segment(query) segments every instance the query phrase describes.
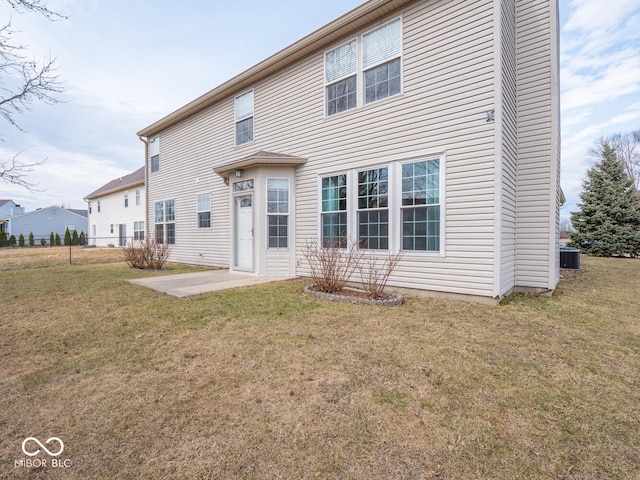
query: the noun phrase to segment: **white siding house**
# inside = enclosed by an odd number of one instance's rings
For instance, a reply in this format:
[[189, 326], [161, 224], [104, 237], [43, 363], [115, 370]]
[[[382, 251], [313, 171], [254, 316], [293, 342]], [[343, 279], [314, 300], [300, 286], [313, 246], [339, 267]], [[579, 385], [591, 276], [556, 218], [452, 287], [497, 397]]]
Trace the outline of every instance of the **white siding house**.
[[147, 143], [146, 162], [148, 197], [147, 231], [161, 241], [172, 244], [171, 261], [217, 266], [258, 275], [309, 275], [302, 249], [307, 240], [316, 238], [321, 246], [354, 241], [369, 254], [382, 257], [403, 251], [403, 260], [390, 279], [389, 286], [439, 292], [445, 295], [496, 299], [517, 290], [552, 291], [558, 282], [557, 247], [559, 199], [559, 117], [557, 0], [371, 0], [137, 133]]
[[106, 246], [124, 246], [132, 240], [144, 240], [145, 234], [146, 195], [145, 190], [145, 168], [141, 167], [131, 174], [112, 180], [84, 198], [88, 202], [89, 220], [89, 228], [88, 241], [89, 245]]

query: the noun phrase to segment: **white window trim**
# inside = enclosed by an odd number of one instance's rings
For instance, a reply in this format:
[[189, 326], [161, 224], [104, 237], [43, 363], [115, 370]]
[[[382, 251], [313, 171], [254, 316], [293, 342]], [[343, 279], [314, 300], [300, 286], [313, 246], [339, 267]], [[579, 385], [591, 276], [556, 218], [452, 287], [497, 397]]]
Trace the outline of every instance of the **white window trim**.
[[[234, 147], [238, 148], [253, 144], [255, 141], [255, 89], [252, 88], [234, 97], [234, 103], [233, 107], [234, 111], [233, 133], [234, 143]], [[239, 144], [237, 142], [237, 137], [236, 128], [237, 124], [250, 118], [254, 119], [253, 120], [252, 131], [252, 139], [251, 141]], [[247, 115], [242, 117], [238, 117], [237, 112], [237, 100], [241, 97], [250, 93], [252, 93], [252, 111], [251, 115]]]
[[[212, 193], [203, 193], [201, 194], [196, 194], [196, 229], [201, 230], [211, 229], [213, 224], [212, 212], [211, 203]], [[199, 207], [199, 200], [198, 202], [199, 196], [209, 195], [209, 210], [200, 210]], [[208, 212], [210, 216], [209, 217], [209, 227], [200, 227], [199, 213], [204, 213]]]
[[[413, 157], [400, 159], [381, 164], [374, 164], [346, 170], [323, 172], [318, 174], [317, 183], [317, 190], [320, 203], [317, 212], [317, 234], [318, 248], [322, 248], [322, 179], [339, 175], [346, 175], [347, 193], [347, 234], [349, 242], [358, 241], [358, 172], [387, 167], [389, 178], [388, 206], [389, 214], [389, 250], [381, 250], [361, 249], [366, 254], [393, 254], [402, 252], [405, 256], [421, 256], [442, 258], [446, 256], [445, 246], [446, 242], [446, 199], [445, 195], [446, 163], [446, 153], [427, 153]], [[401, 219], [402, 209], [402, 165], [417, 162], [431, 160], [439, 160], [439, 193], [440, 219], [440, 238], [439, 251], [405, 250], [401, 249], [402, 243]]]
[[351, 230], [353, 223], [352, 213], [350, 207], [351, 203], [350, 192], [352, 189], [351, 180], [353, 170], [340, 170], [342, 171], [318, 173], [317, 185], [318, 199], [319, 200], [317, 222], [317, 244], [318, 249], [322, 249], [323, 232], [322, 231], [322, 214], [326, 212], [322, 212], [322, 181], [324, 178], [337, 176], [341, 175], [345, 175], [346, 179], [347, 193], [346, 202], [347, 224], [347, 241], [350, 242], [352, 240], [351, 235]]
[[[160, 136], [156, 136], [149, 140], [149, 173], [155, 173], [160, 171]], [[158, 169], [154, 171], [152, 165], [152, 160], [156, 155], [158, 158]]]
[[371, 210], [383, 210], [381, 209], [360, 209], [358, 203], [358, 195], [359, 185], [358, 174], [362, 172], [387, 168], [388, 181], [388, 189], [387, 198], [388, 204], [387, 208], [389, 217], [389, 235], [388, 239], [389, 249], [358, 249], [364, 252], [378, 253], [376, 252], [388, 253], [394, 251], [394, 247], [395, 241], [394, 236], [394, 232], [397, 225], [397, 218], [394, 214], [395, 194], [394, 196], [395, 174], [394, 164], [386, 163], [353, 169], [352, 181], [353, 185], [350, 185], [353, 195], [350, 199], [350, 191], [347, 192], [347, 198], [352, 201], [354, 221], [353, 219], [352, 232], [354, 241], [359, 241], [359, 212]]
[[[359, 61], [359, 65], [361, 76], [361, 83], [359, 87], [361, 90], [359, 100], [363, 107], [376, 104], [383, 101], [403, 95], [404, 91], [404, 18], [401, 14], [400, 16], [387, 20], [364, 32], [360, 36], [360, 41], [362, 45], [361, 54]], [[364, 64], [364, 36], [376, 30], [397, 20], [400, 20], [400, 52], [399, 56], [395, 56], [371, 65], [365, 69]], [[396, 94], [381, 99], [366, 103], [365, 90], [365, 77], [364, 72], [395, 59], [400, 58], [400, 91]]]
[[[323, 96], [324, 114], [325, 118], [332, 118], [338, 116], [347, 112], [357, 110], [361, 105], [361, 94], [360, 90], [361, 74], [361, 42], [358, 37], [354, 37], [333, 46], [323, 52], [323, 81], [324, 79]], [[352, 74], [343, 76], [330, 82], [327, 81], [326, 71], [327, 67], [327, 54], [354, 41], [356, 44], [356, 71]], [[328, 115], [327, 93], [327, 87], [353, 76], [354, 74], [356, 77], [356, 107], [339, 112], [332, 115]]]
[[[375, 26], [363, 32], [359, 36], [334, 45], [323, 52], [323, 97], [324, 119], [329, 119], [383, 102], [400, 97], [404, 94], [404, 16], [400, 15], [381, 22]], [[400, 69], [401, 73], [400, 82], [400, 89], [399, 93], [368, 103], [365, 102], [364, 51], [364, 36], [371, 32], [397, 20], [400, 20], [400, 34], [401, 38], [400, 53], [399, 57], [393, 57], [375, 64], [368, 66], [366, 70], [373, 68], [388, 62], [396, 58], [400, 58]], [[356, 80], [357, 86], [357, 104], [355, 108], [349, 109], [328, 116], [327, 95], [327, 86], [350, 77], [351, 75], [344, 76], [339, 79], [329, 83], [326, 78], [326, 54], [336, 49], [353, 41], [356, 40], [357, 58]]]
[[[292, 183], [290, 177], [267, 177], [265, 181], [265, 205], [267, 209], [266, 215], [267, 219], [266, 226], [266, 245], [268, 250], [277, 251], [287, 251], [291, 249], [291, 185]], [[287, 192], [287, 200], [288, 210], [286, 214], [288, 218], [287, 231], [287, 247], [269, 247], [269, 230], [268, 216], [284, 216], [285, 214], [277, 212], [278, 213], [268, 213], [268, 191], [269, 193], [268, 184], [269, 180], [286, 180], [288, 185]]]
[[398, 251], [404, 252], [405, 255], [419, 255], [445, 258], [446, 254], [445, 249], [446, 220], [445, 209], [446, 201], [445, 197], [446, 161], [446, 156], [443, 152], [439, 154], [423, 155], [398, 161], [395, 169], [397, 177], [396, 187], [398, 190], [394, 197], [398, 202], [397, 208], [398, 222], [400, 222], [402, 210], [402, 165], [414, 163], [422, 161], [439, 160], [439, 185], [440, 227], [440, 238], [439, 251], [405, 250], [401, 250], [402, 240], [400, 225], [397, 229]]
[[[154, 201], [154, 216], [153, 229], [152, 231], [153, 235], [153, 239], [156, 240], [156, 225], [163, 225], [163, 244], [170, 245], [177, 245], [177, 231], [176, 208], [176, 202], [174, 198], [167, 198], [169, 199]], [[155, 203], [162, 203], [163, 207], [163, 218], [162, 222], [157, 222], [155, 214]], [[167, 221], [166, 206], [168, 201], [173, 201], [174, 216], [173, 221]], [[172, 224], [174, 225], [174, 243], [168, 243], [167, 230], [165, 225]]]

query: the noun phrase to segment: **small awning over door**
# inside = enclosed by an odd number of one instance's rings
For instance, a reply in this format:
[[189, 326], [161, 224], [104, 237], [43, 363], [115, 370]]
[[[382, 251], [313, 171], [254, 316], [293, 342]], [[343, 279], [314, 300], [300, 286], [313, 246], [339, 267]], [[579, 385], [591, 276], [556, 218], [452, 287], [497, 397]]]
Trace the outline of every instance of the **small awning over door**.
[[294, 167], [305, 164], [308, 160], [305, 158], [264, 151], [259, 151], [251, 155], [238, 160], [233, 161], [214, 168], [214, 172], [221, 176], [226, 180], [230, 177], [235, 175], [235, 171], [256, 167], [261, 167], [265, 166], [269, 167], [285, 167], [287, 166]]

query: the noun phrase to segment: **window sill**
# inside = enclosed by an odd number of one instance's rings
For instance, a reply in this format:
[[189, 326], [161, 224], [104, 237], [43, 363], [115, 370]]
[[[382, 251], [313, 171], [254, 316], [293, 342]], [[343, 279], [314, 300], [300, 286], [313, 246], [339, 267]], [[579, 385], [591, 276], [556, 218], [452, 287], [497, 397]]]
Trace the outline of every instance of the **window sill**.
[[328, 116], [325, 110], [324, 120], [329, 121], [333, 119], [345, 116], [351, 114], [355, 114], [359, 112], [365, 111], [369, 109], [383, 105], [387, 103], [399, 100], [405, 96], [404, 91], [389, 97], [369, 103], [363, 104], [351, 109], [347, 110]]

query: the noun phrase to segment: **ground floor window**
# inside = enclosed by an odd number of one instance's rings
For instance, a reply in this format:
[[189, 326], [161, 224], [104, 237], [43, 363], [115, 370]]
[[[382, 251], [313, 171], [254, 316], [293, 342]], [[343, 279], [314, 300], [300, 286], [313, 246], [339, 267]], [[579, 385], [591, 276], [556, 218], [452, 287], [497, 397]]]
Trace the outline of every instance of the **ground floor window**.
[[144, 225], [145, 221], [137, 221], [139, 222], [134, 222], [134, 240], [144, 240], [145, 236]]
[[341, 174], [327, 177], [321, 178], [321, 236], [322, 246], [327, 248], [336, 247], [346, 247], [348, 235], [347, 196], [347, 174]]
[[175, 205], [174, 200], [167, 200], [165, 201], [155, 202], [154, 208], [155, 212], [155, 239], [157, 243], [175, 244]]
[[388, 196], [389, 188], [388, 167], [385, 167], [358, 172], [358, 205], [358, 245], [364, 249], [385, 250], [389, 249], [389, 225]]
[[268, 240], [268, 248], [273, 249], [281, 249], [289, 247], [288, 241], [289, 235], [289, 179], [285, 178], [273, 178], [267, 180], [267, 218]]
[[198, 228], [211, 228], [211, 195], [209, 194], [197, 195], [197, 208]]
[[440, 164], [439, 159], [406, 163], [402, 165], [402, 250], [428, 251], [435, 252], [440, 251]]
[[394, 162], [386, 166], [362, 170], [353, 170], [320, 178], [320, 236], [323, 247], [346, 247], [348, 240], [357, 242], [359, 248], [370, 250], [440, 252], [442, 235], [441, 172], [442, 158], [430, 158], [399, 162]]

